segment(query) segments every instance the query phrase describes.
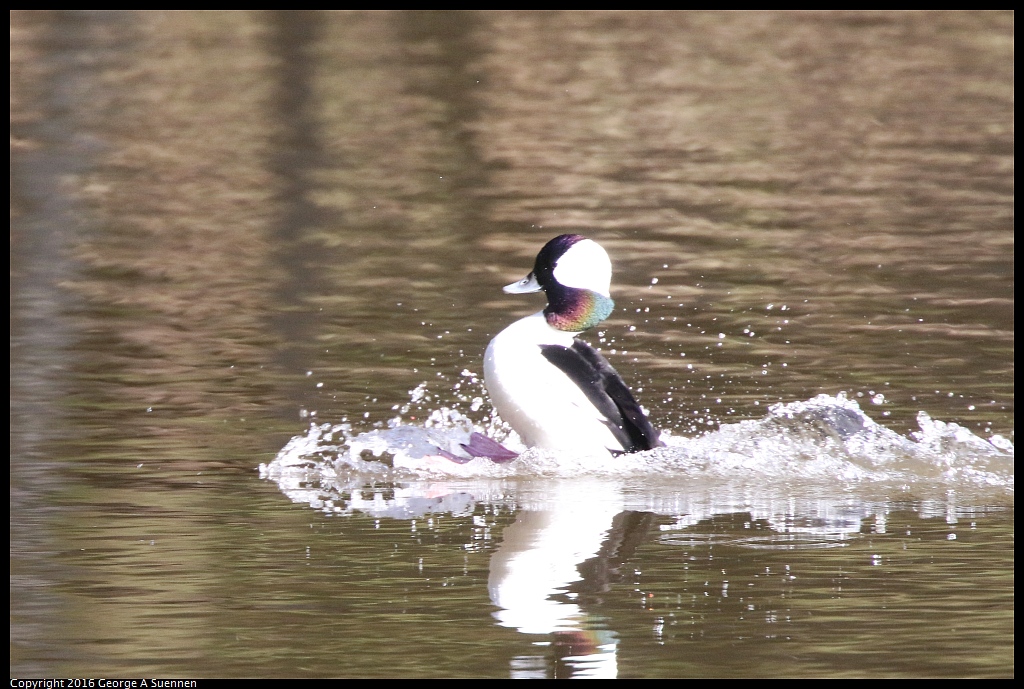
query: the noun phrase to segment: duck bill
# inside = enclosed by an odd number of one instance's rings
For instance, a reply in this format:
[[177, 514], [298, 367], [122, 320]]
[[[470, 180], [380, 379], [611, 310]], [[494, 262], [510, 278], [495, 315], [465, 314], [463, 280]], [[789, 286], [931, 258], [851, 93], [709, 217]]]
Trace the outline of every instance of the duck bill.
[[537, 292], [543, 290], [532, 271], [528, 276], [517, 282], [502, 287], [504, 292], [510, 294], [524, 294]]

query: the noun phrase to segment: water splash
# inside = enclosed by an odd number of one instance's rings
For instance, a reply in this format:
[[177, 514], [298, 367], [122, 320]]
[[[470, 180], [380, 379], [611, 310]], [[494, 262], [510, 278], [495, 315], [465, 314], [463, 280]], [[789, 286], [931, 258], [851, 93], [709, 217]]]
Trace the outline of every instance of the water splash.
[[[920, 429], [906, 437], [875, 423], [855, 402], [841, 395], [773, 405], [763, 419], [742, 421], [694, 436], [663, 435], [665, 447], [621, 457], [576, 455], [526, 448], [509, 428], [481, 406], [466, 405], [466, 412], [437, 404], [424, 386], [419, 386], [386, 427], [357, 433], [347, 424], [315, 424], [287, 444], [273, 461], [260, 467], [262, 477], [275, 481], [290, 499], [332, 516], [354, 515], [411, 520], [413, 530], [420, 518], [447, 515], [472, 519], [473, 537], [466, 547], [491, 543], [492, 531], [502, 532], [502, 553], [514, 531], [497, 526], [498, 515], [516, 513], [516, 526], [534, 524], [529, 541], [535, 547], [547, 536], [565, 532], [564, 543], [602, 542], [627, 515], [659, 515], [660, 542], [684, 546], [698, 542], [727, 543], [756, 550], [845, 547], [864, 532], [885, 533], [890, 513], [911, 508], [925, 518], [944, 518], [954, 538], [957, 523], [989, 510], [1012, 508], [1014, 446], [999, 435], [984, 440], [961, 426], [918, 415]], [[455, 450], [474, 432], [484, 433], [523, 454], [506, 465], [480, 458], [459, 465], [439, 455], [439, 449]], [[572, 560], [569, 547], [560, 544], [530, 555], [543, 561]], [[572, 610], [563, 606], [555, 610], [561, 625], [573, 623]], [[472, 383], [459, 393], [473, 396]]]
[[[513, 431], [490, 411], [477, 391], [479, 378], [466, 370], [454, 393], [464, 410], [439, 405], [423, 384], [410, 392], [410, 399], [383, 428], [357, 433], [347, 424], [312, 424], [306, 434], [293, 438], [270, 464], [260, 467], [264, 477], [279, 480], [289, 475], [310, 482], [342, 475], [389, 481], [419, 478], [561, 478], [585, 475], [635, 479], [742, 478], [759, 481], [816, 483], [826, 487], [849, 487], [865, 483], [915, 485], [925, 481], [959, 487], [966, 485], [996, 486], [1012, 492], [1014, 445], [999, 435], [986, 440], [960, 425], [933, 420], [922, 411], [917, 418], [921, 429], [905, 437], [875, 423], [856, 402], [841, 395], [773, 405], [763, 419], [737, 422], [691, 438], [663, 433], [664, 448], [617, 457], [552, 452], [525, 447]], [[458, 454], [473, 432], [481, 433], [522, 454], [519, 459], [501, 466], [481, 457], [460, 465], [441, 456], [440, 449]]]

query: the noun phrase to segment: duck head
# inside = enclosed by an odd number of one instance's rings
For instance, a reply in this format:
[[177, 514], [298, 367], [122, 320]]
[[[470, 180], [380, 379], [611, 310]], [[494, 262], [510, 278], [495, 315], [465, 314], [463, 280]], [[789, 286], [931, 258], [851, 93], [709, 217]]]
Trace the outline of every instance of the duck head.
[[569, 332], [581, 332], [598, 324], [610, 315], [614, 307], [610, 294], [611, 263], [606, 251], [594, 241], [577, 234], [564, 234], [550, 240], [539, 252], [532, 272], [523, 279], [504, 287], [504, 292], [512, 294], [531, 293], [544, 290], [548, 302], [543, 314], [550, 327]]

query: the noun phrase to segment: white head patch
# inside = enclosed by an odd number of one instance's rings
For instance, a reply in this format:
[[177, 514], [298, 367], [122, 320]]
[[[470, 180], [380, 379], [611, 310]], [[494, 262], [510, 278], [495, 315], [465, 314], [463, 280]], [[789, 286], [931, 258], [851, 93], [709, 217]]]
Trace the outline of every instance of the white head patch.
[[570, 247], [557, 261], [553, 270], [553, 276], [560, 283], [568, 287], [587, 289], [610, 298], [611, 263], [607, 252], [598, 244], [592, 240], [587, 239], [578, 242]]

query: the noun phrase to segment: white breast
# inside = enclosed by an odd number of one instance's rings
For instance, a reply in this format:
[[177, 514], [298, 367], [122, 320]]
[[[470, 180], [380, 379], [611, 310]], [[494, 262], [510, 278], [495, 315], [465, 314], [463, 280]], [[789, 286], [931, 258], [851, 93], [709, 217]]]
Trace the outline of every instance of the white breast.
[[503, 420], [507, 422], [529, 446], [585, 454], [605, 453], [609, 450], [622, 451], [622, 446], [603, 421], [603, 417], [576, 384], [541, 355], [540, 345], [551, 344], [571, 347], [574, 334], [554, 329], [548, 325], [541, 311], [514, 323], [493, 338], [486, 350], [484, 362], [485, 383], [493, 404]]

